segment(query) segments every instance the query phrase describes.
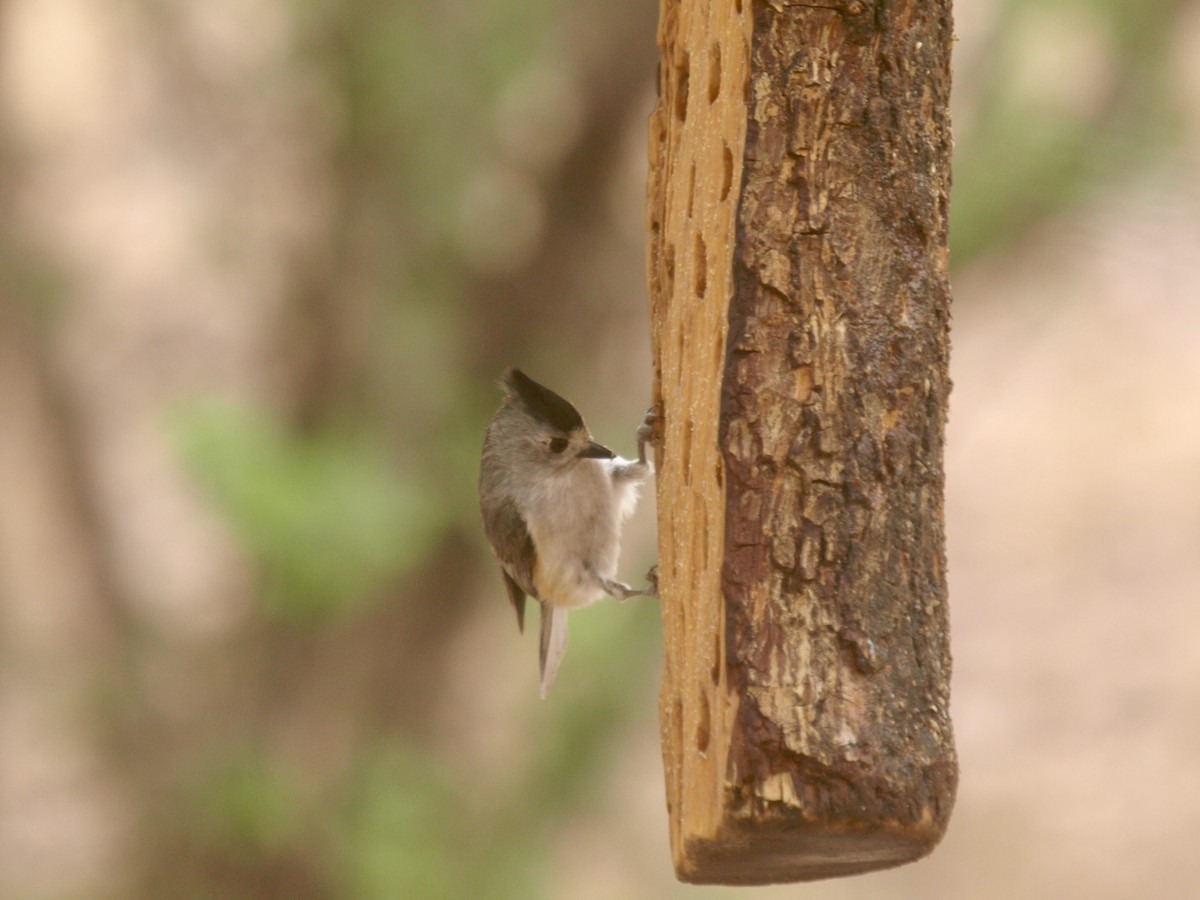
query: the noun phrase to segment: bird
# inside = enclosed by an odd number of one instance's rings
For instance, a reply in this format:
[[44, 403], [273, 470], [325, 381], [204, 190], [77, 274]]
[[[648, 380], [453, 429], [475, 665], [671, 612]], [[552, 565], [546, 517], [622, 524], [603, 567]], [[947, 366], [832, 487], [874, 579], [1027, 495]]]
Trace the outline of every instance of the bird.
[[479, 499], [485, 533], [498, 562], [509, 599], [515, 611], [519, 630], [523, 632], [526, 597], [532, 597], [540, 607], [539, 669], [541, 698], [547, 697], [567, 645], [567, 612], [590, 605], [606, 595], [622, 600], [637, 596], [656, 596], [656, 583], [640, 590], [616, 580], [621, 526], [638, 504], [638, 488], [653, 468], [646, 458], [645, 445], [654, 439], [657, 410], [651, 410], [637, 431], [638, 459], [626, 460], [595, 440], [575, 406], [516, 368], [507, 368], [500, 381], [504, 400], [486, 429], [480, 462]]

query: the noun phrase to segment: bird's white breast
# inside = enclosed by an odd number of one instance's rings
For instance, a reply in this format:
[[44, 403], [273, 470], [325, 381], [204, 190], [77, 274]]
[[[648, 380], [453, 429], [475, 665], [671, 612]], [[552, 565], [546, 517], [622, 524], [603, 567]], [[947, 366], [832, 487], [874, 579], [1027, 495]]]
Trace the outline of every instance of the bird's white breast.
[[527, 518], [537, 558], [533, 580], [541, 598], [552, 605], [573, 609], [585, 606], [605, 595], [602, 579], [615, 578], [619, 549], [620, 524], [637, 501], [636, 484], [625, 481], [615, 484], [610, 474], [613, 461], [587, 460], [555, 478], [547, 480], [533, 496]]

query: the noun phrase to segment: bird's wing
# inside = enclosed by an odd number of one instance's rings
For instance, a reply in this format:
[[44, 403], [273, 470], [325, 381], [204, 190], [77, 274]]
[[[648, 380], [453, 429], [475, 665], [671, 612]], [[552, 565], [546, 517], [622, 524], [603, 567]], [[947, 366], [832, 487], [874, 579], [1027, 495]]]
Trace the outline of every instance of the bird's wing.
[[538, 598], [533, 583], [533, 575], [536, 564], [536, 553], [532, 538], [524, 520], [516, 506], [510, 499], [497, 505], [494, 514], [485, 520], [485, 531], [502, 568], [502, 573], [510, 601], [516, 611], [519, 629], [523, 632], [523, 623], [526, 594]]
[[502, 566], [501, 572], [510, 601], [516, 612], [519, 632], [523, 633], [523, 624], [526, 596], [525, 592], [516, 581], [515, 581]]

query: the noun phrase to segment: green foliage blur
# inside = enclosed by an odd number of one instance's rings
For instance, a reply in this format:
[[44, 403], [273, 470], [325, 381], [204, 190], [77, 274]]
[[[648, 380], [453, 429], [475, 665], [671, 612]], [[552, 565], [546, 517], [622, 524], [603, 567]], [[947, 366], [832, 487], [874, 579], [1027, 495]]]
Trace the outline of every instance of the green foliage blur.
[[257, 563], [263, 579], [262, 600], [271, 613], [282, 618], [315, 624], [376, 596], [386, 580], [402, 577], [422, 561], [445, 527], [448, 512], [416, 478], [404, 478], [389, 462], [376, 436], [332, 433], [289, 437], [263, 414], [212, 402], [180, 414], [176, 427], [183, 462]]

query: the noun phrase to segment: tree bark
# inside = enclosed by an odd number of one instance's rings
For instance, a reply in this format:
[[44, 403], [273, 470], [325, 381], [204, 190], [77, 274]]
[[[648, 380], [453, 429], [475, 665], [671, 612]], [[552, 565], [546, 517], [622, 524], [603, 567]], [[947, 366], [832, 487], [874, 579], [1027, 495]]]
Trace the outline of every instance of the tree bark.
[[762, 0], [661, 0], [659, 102], [650, 122], [649, 269], [656, 397], [664, 414], [657, 489], [665, 663], [660, 708], [673, 855], [679, 878], [694, 882], [761, 883], [830, 877], [900, 864], [928, 853], [945, 831], [958, 776], [948, 709], [950, 668], [943, 521], [943, 441], [948, 392], [947, 210], [951, 143], [949, 117], [950, 0], [831, 0], [821, 5]]

